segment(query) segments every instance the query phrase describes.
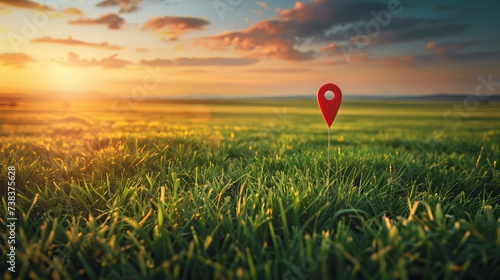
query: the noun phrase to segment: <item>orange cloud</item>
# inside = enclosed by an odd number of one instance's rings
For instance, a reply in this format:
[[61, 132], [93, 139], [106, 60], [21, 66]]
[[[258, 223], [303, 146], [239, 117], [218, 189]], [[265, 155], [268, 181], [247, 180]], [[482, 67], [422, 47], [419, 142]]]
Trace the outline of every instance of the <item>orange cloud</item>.
[[[366, 56], [367, 50], [360, 50], [355, 47], [348, 44], [344, 44], [340, 45], [335, 43], [331, 43], [319, 48], [320, 53], [326, 56], [331, 57], [336, 57], [343, 56], [343, 60], [345, 60], [348, 62], [358, 62], [363, 61]], [[339, 64], [339, 61], [336, 61], [335, 64]]]
[[149, 66], [241, 66], [250, 65], [259, 61], [253, 58], [235, 58], [213, 57], [208, 58], [179, 58], [172, 60], [165, 59], [147, 60], [142, 60], [141, 64]]
[[81, 19], [70, 21], [69, 22], [70, 24], [77, 25], [85, 25], [100, 24], [107, 25], [109, 29], [120, 29], [123, 24], [125, 24], [125, 20], [123, 18], [116, 14], [111, 13], [109, 14], [105, 14], [95, 19]]
[[431, 50], [435, 48], [435, 44], [432, 40], [431, 42], [428, 42], [426, 46], [426, 48], [427, 50]]
[[207, 47], [216, 50], [231, 48], [240, 51], [248, 52], [250, 56], [255, 57], [262, 56], [293, 61], [300, 61], [312, 59], [315, 53], [314, 51], [300, 51], [295, 48], [295, 39], [288, 35], [283, 31], [284, 27], [281, 21], [269, 21], [258, 22], [254, 24], [246, 30], [242, 31], [228, 32], [210, 37], [201, 38], [198, 42]]
[[84, 16], [84, 14], [80, 9], [72, 7], [65, 9], [62, 12], [67, 15], [72, 16]]
[[337, 54], [342, 53], [339, 46], [338, 45], [334, 43], [331, 43], [327, 45], [320, 48], [320, 51], [324, 53], [331, 54]]
[[463, 49], [472, 45], [476, 45], [478, 42], [474, 40], [475, 41], [466, 41], [460, 42], [446, 43], [436, 44], [436, 43], [432, 41], [428, 43], [427, 42], [426, 48], [427, 50], [438, 53], [445, 53], [459, 50]]
[[204, 26], [211, 24], [208, 20], [201, 18], [187, 17], [183, 17], [165, 16], [163, 17], [152, 17], [142, 26], [142, 30], [165, 31], [165, 33], [170, 34], [171, 40], [175, 40], [181, 35], [189, 31], [194, 30], [202, 30]]
[[21, 53], [2, 53], [4, 54], [0, 54], [0, 63], [5, 66], [9, 66], [19, 68], [24, 68], [25, 64], [29, 63], [34, 61], [31, 57], [25, 54]]
[[98, 60], [94, 59], [90, 60], [80, 59], [78, 55], [74, 53], [69, 53], [67, 61], [61, 63], [64, 65], [75, 67], [91, 67], [114, 68], [122, 68], [131, 63], [130, 61], [122, 60], [116, 58], [116, 54], [109, 57]]
[[[317, 0], [308, 5], [298, 2], [292, 9], [284, 10], [280, 10], [280, 14], [276, 17], [271, 19], [258, 22], [244, 30], [227, 32], [198, 40], [203, 45], [214, 50], [222, 50], [231, 48], [238, 51], [247, 52], [250, 56], [255, 57], [261, 56], [292, 61], [304, 61], [313, 59], [317, 53], [313, 50], [304, 50], [299, 47], [307, 39], [323, 40], [325, 31], [336, 25], [346, 23], [352, 20], [357, 20], [361, 17], [357, 14], [352, 17], [340, 15], [339, 18], [337, 10], [341, 9], [346, 9], [344, 4], [325, 0]], [[353, 8], [350, 10], [357, 10]]]
[[268, 73], [272, 74], [279, 73], [277, 74], [284, 73], [299, 73], [311, 71], [309, 69], [305, 68], [261, 68], [259, 69], [249, 69], [245, 72], [260, 73]]
[[27, 0], [0, 0], [0, 3], [2, 3], [13, 7], [29, 9], [37, 10], [42, 11], [52, 11], [52, 10], [49, 6], [38, 3], [33, 1]]
[[385, 66], [392, 67], [405, 67], [417, 62], [418, 58], [417, 56], [409, 55], [402, 55], [404, 56], [388, 57], [382, 58], [375, 60], [371, 61]]
[[148, 49], [144, 48], [136, 48], [136, 51], [142, 53], [147, 53], [150, 51]]
[[67, 45], [78, 46], [82, 46], [95, 47], [104, 49], [115, 50], [120, 50], [123, 48], [122, 47], [114, 45], [109, 45], [111, 44], [105, 42], [100, 44], [85, 42], [86, 41], [75, 40], [71, 38], [73, 37], [69, 37], [66, 39], [60, 39], [48, 37], [42, 37], [44, 38], [40, 38], [33, 40], [33, 42], [38, 43], [50, 43]]

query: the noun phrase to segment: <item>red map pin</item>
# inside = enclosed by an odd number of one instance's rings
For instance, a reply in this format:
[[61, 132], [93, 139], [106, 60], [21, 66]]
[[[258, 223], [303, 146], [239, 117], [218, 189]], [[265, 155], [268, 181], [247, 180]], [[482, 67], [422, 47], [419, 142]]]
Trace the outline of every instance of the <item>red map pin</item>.
[[[342, 98], [342, 94], [341, 90], [336, 84], [329, 83], [322, 86], [318, 91], [318, 95], [317, 97], [319, 106], [322, 112], [324, 118], [329, 128], [330, 128], [337, 114], [341, 104]], [[325, 93], [330, 91], [334, 94], [333, 99], [330, 100], [326, 98]]]

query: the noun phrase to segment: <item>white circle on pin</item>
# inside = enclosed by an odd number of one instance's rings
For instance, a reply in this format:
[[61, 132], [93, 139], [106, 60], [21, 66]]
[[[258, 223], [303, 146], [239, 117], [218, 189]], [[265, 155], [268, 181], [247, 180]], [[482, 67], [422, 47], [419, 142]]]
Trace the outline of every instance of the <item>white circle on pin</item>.
[[335, 94], [331, 91], [329, 90], [325, 92], [324, 95], [325, 99], [329, 100], [333, 100], [335, 96]]

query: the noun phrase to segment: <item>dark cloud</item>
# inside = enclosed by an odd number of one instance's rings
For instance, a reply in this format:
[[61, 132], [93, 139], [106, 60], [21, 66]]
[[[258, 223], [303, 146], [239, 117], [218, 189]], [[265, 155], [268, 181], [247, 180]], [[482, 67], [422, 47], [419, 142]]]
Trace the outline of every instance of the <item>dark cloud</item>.
[[388, 28], [384, 30], [379, 35], [374, 37], [373, 43], [380, 45], [383, 44], [404, 43], [419, 40], [425, 40], [442, 38], [462, 34], [467, 30], [468, 26], [467, 24], [459, 23], [455, 23], [448, 20], [434, 20], [411, 18], [394, 18]]
[[77, 25], [89, 25], [98, 24], [107, 25], [109, 29], [120, 29], [123, 24], [125, 24], [125, 20], [117, 14], [111, 14], [113, 13], [109, 14], [105, 14], [95, 19], [81, 19], [69, 21], [70, 24]]
[[141, 64], [149, 66], [241, 66], [250, 65], [258, 62], [258, 60], [253, 58], [233, 58], [213, 57], [208, 58], [179, 58], [172, 60], [161, 59], [151, 60], [142, 60]]
[[181, 31], [195, 29], [202, 29], [206, 25], [211, 24], [208, 20], [200, 18], [188, 17], [183, 17], [165, 16], [163, 17], [152, 17], [142, 26], [142, 30], [147, 30], [149, 29], [154, 30], [158, 30], [167, 27], [170, 29]]
[[458, 5], [446, 4], [438, 4], [433, 7], [435, 11], [444, 12], [445, 12], [454, 14], [456, 18], [464, 17], [469, 15], [474, 11], [472, 11], [470, 6], [466, 7]]
[[426, 48], [428, 50], [437, 53], [445, 53], [454, 52], [458, 50], [461, 50], [470, 46], [477, 45], [479, 41], [475, 40], [468, 40], [470, 41], [452, 42], [436, 44], [435, 42], [431, 42], [427, 43]]
[[418, 55], [410, 55], [376, 58], [366, 58], [363, 62], [371, 63], [375, 63], [378, 65], [402, 67], [421, 65], [425, 64], [446, 63], [455, 63], [496, 59], [500, 57], [500, 51], [471, 51], [473, 50], [466, 51], [465, 49], [479, 45], [479, 41], [471, 40], [470, 41], [466, 41], [442, 43], [429, 42], [426, 46], [427, 53]]
[[433, 57], [426, 55], [401, 55], [401, 56], [374, 58], [366, 57], [362, 62], [369, 63], [373, 63], [378, 66], [391, 67], [401, 67], [414, 66], [414, 65], [427, 63], [436, 61]]
[[187, 17], [183, 17], [165, 16], [163, 17], [153, 17], [143, 24], [142, 30], [165, 31], [169, 36], [171, 40], [176, 40], [180, 35], [192, 30], [202, 30], [205, 26], [211, 24], [208, 20], [201, 18]]
[[33, 42], [38, 43], [50, 43], [66, 45], [77, 46], [84, 46], [93, 47], [111, 50], [118, 50], [122, 49], [122, 47], [114, 45], [110, 45], [109, 43], [104, 42], [99, 44], [93, 43], [72, 39], [72, 37], [70, 37], [66, 39], [60, 39], [48, 37], [44, 37], [42, 38], [38, 38], [34, 40], [33, 41]]
[[386, 4], [375, 1], [344, 1], [322, 0], [316, 0], [309, 4], [297, 2], [294, 8], [282, 11], [278, 16], [277, 20], [282, 24], [282, 29], [299, 37], [308, 38], [318, 36], [323, 37], [326, 31], [335, 26], [352, 23], [365, 20], [372, 17], [370, 12], [385, 9], [387, 8]]
[[[444, 19], [434, 19], [403, 16], [401, 12], [410, 6], [403, 2], [393, 7], [393, 13], [389, 13], [388, 2], [363, 0], [353, 1], [315, 0], [309, 3], [297, 2], [293, 8], [282, 11], [275, 18], [258, 22], [243, 31], [232, 31], [200, 39], [198, 43], [205, 47], [217, 50], [233, 49], [246, 52], [251, 56], [263, 56], [294, 61], [310, 60], [318, 55], [312, 50], [308, 50], [303, 46], [306, 41], [325, 45], [325, 47], [332, 43], [336, 45], [345, 44], [360, 44], [360, 40], [363, 39], [363, 48], [370, 44], [377, 45], [403, 43], [419, 40], [430, 40], [464, 34], [468, 27], [465, 23], [458, 22], [455, 17]], [[338, 49], [323, 49], [319, 53], [335, 52], [338, 54]]]
[[19, 68], [24, 68], [25, 64], [29, 63], [34, 61], [31, 57], [25, 54], [21, 53], [2, 53], [4, 54], [0, 54], [0, 63], [5, 66], [9, 66]]
[[386, 4], [372, 1], [337, 1], [317, 0], [309, 4], [297, 2], [294, 8], [282, 11], [276, 18], [255, 23], [247, 29], [243, 31], [228, 32], [211, 37], [200, 39], [201, 44], [214, 49], [233, 48], [237, 50], [249, 52], [251, 56], [264, 56], [294, 61], [311, 60], [316, 54], [313, 50], [301, 50], [300, 45], [307, 39], [324, 40], [325, 33], [333, 27], [366, 19], [370, 17], [370, 11], [386, 8]]
[[456, 11], [458, 9], [456, 5], [448, 4], [438, 4], [433, 7], [433, 8], [438, 11]]
[[430, 40], [463, 34], [467, 29], [469, 25], [462, 23], [456, 23], [449, 19], [426, 19], [411, 17], [392, 17], [386, 26], [382, 26], [377, 20], [373, 18], [369, 21], [358, 24], [349, 29], [335, 32], [317, 40], [320, 42], [346, 42], [352, 44], [365, 45], [378, 45], [404, 43], [419, 40]]
[[435, 60], [440, 61], [460, 62], [469, 61], [477, 61], [481, 60], [492, 59], [500, 57], [500, 51], [463, 51], [468, 47], [477, 45], [480, 43], [474, 39], [469, 41], [453, 42], [443, 43], [437, 44], [433, 42], [429, 42], [425, 48], [432, 53], [431, 56], [433, 56]]
[[80, 59], [78, 55], [74, 53], [69, 53], [66, 61], [62, 62], [63, 65], [75, 67], [91, 67], [114, 68], [120, 68], [124, 67], [129, 64], [131, 64], [131, 62], [125, 60], [117, 59], [115, 55], [105, 58], [98, 60], [94, 59], [90, 60], [84, 59]]
[[142, 0], [103, 0], [105, 1], [98, 2], [95, 7], [120, 7], [119, 13], [132, 13], [138, 11], [140, 8], [140, 4], [144, 1]]

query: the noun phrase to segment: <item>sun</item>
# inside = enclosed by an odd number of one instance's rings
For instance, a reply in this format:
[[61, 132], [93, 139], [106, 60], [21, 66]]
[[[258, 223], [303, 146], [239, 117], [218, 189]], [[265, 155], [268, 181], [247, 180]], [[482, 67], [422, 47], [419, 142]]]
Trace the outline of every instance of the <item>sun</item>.
[[77, 98], [89, 89], [86, 80], [86, 74], [82, 70], [61, 65], [56, 65], [56, 64], [49, 68], [51, 73], [47, 77], [50, 81], [51, 87], [55, 94], [62, 94], [61, 97], [70, 99]]

